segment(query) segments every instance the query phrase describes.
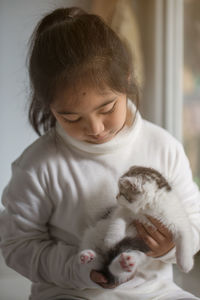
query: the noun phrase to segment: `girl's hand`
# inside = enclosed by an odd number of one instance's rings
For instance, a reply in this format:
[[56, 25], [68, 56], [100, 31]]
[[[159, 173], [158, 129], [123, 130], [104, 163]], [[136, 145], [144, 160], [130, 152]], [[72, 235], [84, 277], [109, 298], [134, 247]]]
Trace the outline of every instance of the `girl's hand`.
[[[93, 270], [92, 270], [90, 274], [90, 276], [91, 280], [95, 282], [97, 284], [104, 288], [108, 289], [112, 289], [118, 286], [120, 284], [109, 284], [108, 281], [104, 275], [100, 272]], [[134, 276], [133, 274], [127, 281], [131, 280]]]
[[108, 284], [108, 282], [105, 276], [100, 272], [93, 270], [92, 270], [90, 274], [90, 276], [91, 280], [95, 282], [97, 284], [104, 288], [108, 288], [111, 289], [116, 287], [118, 285], [114, 285]]
[[168, 253], [175, 246], [173, 241], [173, 237], [170, 231], [162, 224], [157, 220], [149, 216], [147, 216], [147, 217], [155, 227], [140, 223], [139, 221], [134, 222], [135, 225], [139, 235], [150, 249], [151, 250], [145, 254], [154, 258], [160, 257]]

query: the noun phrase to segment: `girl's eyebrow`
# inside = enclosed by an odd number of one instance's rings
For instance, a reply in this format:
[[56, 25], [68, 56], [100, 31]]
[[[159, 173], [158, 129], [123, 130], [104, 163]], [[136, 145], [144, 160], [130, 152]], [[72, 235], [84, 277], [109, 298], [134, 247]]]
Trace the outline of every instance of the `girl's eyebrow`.
[[[93, 111], [97, 110], [104, 107], [105, 106], [109, 104], [114, 102], [116, 100], [116, 96], [114, 99], [106, 101], [106, 102], [95, 108], [94, 109]], [[75, 115], [80, 114], [78, 112], [74, 112], [62, 111], [57, 111], [58, 114], [66, 115], [71, 114]]]

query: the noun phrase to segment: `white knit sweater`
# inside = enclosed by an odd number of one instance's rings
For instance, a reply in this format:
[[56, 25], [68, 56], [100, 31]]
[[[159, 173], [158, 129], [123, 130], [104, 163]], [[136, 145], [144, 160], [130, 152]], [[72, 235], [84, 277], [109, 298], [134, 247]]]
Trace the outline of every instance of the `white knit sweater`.
[[0, 219], [1, 239], [1, 249], [8, 265], [32, 281], [33, 285], [30, 300], [47, 300], [63, 298], [76, 299], [95, 299], [99, 300], [136, 299], [142, 300], [182, 298], [188, 295], [173, 283], [171, 262], [175, 262], [174, 250], [163, 257], [143, 266], [139, 276], [113, 290], [107, 290], [100, 287], [91, 281], [89, 277], [90, 270], [88, 265], [80, 267], [77, 262], [77, 253], [82, 234], [86, 226], [93, 223], [106, 208], [113, 205], [116, 200], [118, 178], [133, 165], [140, 165], [154, 168], [161, 172], [172, 184], [179, 196], [189, 215], [193, 231], [194, 242], [193, 247], [195, 254], [200, 248], [200, 195], [197, 187], [193, 182], [190, 167], [181, 145], [166, 131], [142, 119], [138, 112], [136, 119], [131, 128], [125, 128], [112, 140], [106, 143], [98, 145], [80, 142], [68, 136], [59, 125], [53, 130], [39, 139], [29, 147], [23, 153], [12, 165], [12, 177], [3, 194], [2, 201], [5, 209]]

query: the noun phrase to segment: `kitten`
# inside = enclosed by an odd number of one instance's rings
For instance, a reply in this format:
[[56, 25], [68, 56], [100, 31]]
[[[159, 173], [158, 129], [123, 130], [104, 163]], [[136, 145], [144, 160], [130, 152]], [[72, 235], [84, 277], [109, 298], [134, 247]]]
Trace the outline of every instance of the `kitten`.
[[126, 281], [130, 276], [136, 272], [138, 266], [144, 262], [148, 258], [145, 254], [149, 249], [141, 239], [137, 237], [137, 231], [133, 224], [134, 220], [153, 226], [146, 216], [148, 215], [160, 221], [173, 235], [176, 248], [176, 258], [178, 266], [185, 272], [191, 271], [193, 264], [191, 225], [187, 215], [181, 203], [172, 188], [164, 177], [157, 171], [151, 168], [147, 168], [138, 166], [134, 166], [119, 179], [119, 193], [117, 196], [118, 205], [104, 218], [100, 219], [95, 226], [87, 229], [84, 235], [81, 247], [82, 251], [79, 254], [79, 261], [83, 264], [93, 262], [94, 268], [99, 269], [106, 275], [110, 282], [116, 282], [120, 283]]

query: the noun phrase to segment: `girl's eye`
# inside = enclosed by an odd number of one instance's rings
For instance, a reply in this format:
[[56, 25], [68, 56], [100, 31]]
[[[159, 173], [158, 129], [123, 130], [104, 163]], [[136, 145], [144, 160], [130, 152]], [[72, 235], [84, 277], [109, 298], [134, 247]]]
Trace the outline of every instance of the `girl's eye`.
[[114, 112], [116, 104], [116, 101], [113, 106], [112, 105], [111, 109], [108, 109], [110, 110], [99, 112], [102, 114], [109, 114], [113, 112]]
[[78, 122], [81, 118], [80, 117], [75, 119], [71, 118], [73, 119], [68, 119], [64, 117], [63, 118], [64, 122], [69, 123], [74, 123]]

